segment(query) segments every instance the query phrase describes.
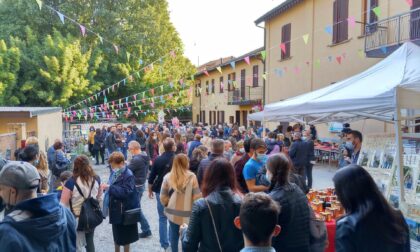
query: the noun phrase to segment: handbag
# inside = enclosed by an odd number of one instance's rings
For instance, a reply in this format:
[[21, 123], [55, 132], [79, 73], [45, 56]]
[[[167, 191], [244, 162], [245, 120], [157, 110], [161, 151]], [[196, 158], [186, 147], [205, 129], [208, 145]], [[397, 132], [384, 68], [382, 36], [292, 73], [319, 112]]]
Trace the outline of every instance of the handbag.
[[132, 225], [137, 223], [140, 222], [140, 218], [141, 208], [136, 208], [134, 209], [126, 210], [123, 215], [123, 225]]
[[210, 205], [205, 197], [204, 199], [209, 209], [210, 214], [212, 221], [213, 227], [216, 237], [219, 249], [220, 252], [222, 252], [222, 249], [218, 234], [215, 223], [214, 219]]

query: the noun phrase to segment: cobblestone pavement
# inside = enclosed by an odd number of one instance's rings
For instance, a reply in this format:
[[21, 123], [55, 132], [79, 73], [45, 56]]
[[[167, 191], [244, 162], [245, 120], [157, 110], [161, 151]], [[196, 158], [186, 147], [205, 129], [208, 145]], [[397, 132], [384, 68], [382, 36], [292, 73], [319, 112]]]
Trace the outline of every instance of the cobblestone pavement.
[[[149, 222], [152, 233], [152, 237], [142, 239], [131, 245], [131, 251], [137, 252], [140, 251], [151, 252], [162, 251], [159, 244], [158, 221], [158, 217], [156, 207], [156, 199], [149, 199], [146, 191], [143, 195], [141, 205], [145, 215]], [[114, 251], [114, 246], [113, 242], [112, 229], [107, 218], [100, 226], [96, 228], [94, 238], [96, 251], [101, 252], [110, 252]], [[316, 165], [313, 170], [314, 188], [322, 188], [331, 187], [333, 184], [331, 179], [337, 168]], [[100, 166], [94, 166], [95, 172], [101, 177], [101, 181], [107, 181], [109, 176], [109, 172], [107, 167], [102, 165]], [[139, 225], [139, 233], [141, 231]]]

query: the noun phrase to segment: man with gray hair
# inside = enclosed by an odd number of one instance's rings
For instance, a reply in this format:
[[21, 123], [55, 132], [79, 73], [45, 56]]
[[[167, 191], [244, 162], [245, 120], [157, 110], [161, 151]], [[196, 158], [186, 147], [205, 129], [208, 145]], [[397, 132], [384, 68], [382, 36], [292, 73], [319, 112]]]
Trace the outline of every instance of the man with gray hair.
[[211, 143], [210, 155], [205, 159], [201, 160], [198, 169], [197, 177], [200, 187], [204, 177], [205, 172], [208, 168], [213, 160], [217, 159], [218, 158], [225, 158], [223, 154], [224, 152], [224, 141], [221, 139], [213, 139]]
[[12, 161], [5, 165], [0, 173], [0, 195], [5, 205], [5, 218], [0, 224], [0, 245], [1, 251], [7, 252], [18, 251], [76, 251], [76, 222], [74, 217], [69, 209], [60, 205], [55, 194], [48, 194], [44, 196], [38, 197], [36, 192], [40, 182], [40, 177], [35, 167], [28, 163]]
[[[140, 207], [141, 209], [141, 202], [142, 196], [146, 188], [147, 174], [148, 174], [149, 166], [150, 159], [146, 153], [141, 150], [140, 144], [136, 141], [130, 141], [128, 144], [128, 150], [132, 156], [130, 162], [127, 167], [131, 170], [135, 178], [136, 189], [138, 193], [139, 197]], [[140, 224], [142, 232], [139, 235], [140, 238], [144, 238], [148, 237], [152, 235], [149, 224], [142, 211], [140, 213]]]

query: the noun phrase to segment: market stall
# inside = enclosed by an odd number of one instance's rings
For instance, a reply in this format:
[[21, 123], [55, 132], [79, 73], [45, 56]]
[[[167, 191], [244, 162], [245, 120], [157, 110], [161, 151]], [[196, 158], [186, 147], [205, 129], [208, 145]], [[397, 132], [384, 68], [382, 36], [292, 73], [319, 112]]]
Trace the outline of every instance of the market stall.
[[[405, 197], [406, 191], [403, 186], [407, 179], [404, 173], [405, 166], [402, 129], [403, 121], [408, 128], [418, 125], [414, 122], [420, 115], [420, 47], [408, 41], [397, 50], [382, 61], [363, 72], [324, 88], [283, 101], [266, 105], [263, 112], [249, 115], [249, 120], [260, 121], [279, 121], [302, 122], [309, 124], [313, 124], [329, 122], [347, 122], [366, 119], [374, 119], [394, 124], [395, 134], [391, 136], [394, 143], [395, 158], [394, 163], [396, 177], [392, 173], [392, 169], [388, 173], [389, 183], [394, 178], [392, 190], [389, 185], [384, 192], [390, 194], [397, 189], [398, 195], [398, 206], [418, 224], [420, 221], [420, 204], [407, 204]], [[419, 167], [417, 162], [416, 172], [411, 175], [417, 180]], [[378, 144], [385, 148], [390, 145], [385, 143]], [[371, 173], [374, 177], [380, 175]], [[362, 156], [359, 161], [363, 160]]]

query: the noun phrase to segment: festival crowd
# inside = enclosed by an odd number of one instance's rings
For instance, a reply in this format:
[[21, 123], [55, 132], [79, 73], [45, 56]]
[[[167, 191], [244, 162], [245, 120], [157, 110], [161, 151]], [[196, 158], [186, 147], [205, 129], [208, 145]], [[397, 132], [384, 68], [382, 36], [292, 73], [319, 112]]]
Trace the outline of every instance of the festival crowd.
[[[141, 200], [144, 193], [151, 199], [156, 199], [156, 213], [159, 218], [159, 239], [161, 250], [177, 252], [180, 247], [184, 251], [236, 251], [251, 252], [280, 251], [285, 252], [325, 251], [328, 243], [325, 227], [315, 229], [314, 214], [306, 195], [313, 185], [312, 170], [315, 163], [314, 146], [319, 140], [315, 126], [293, 125], [284, 130], [280, 124], [273, 132], [261, 127], [240, 127], [236, 125], [190, 125], [151, 124], [139, 125], [133, 123], [125, 127], [121, 124], [98, 128], [90, 127], [87, 138], [90, 157], [81, 154], [71, 162], [65, 155], [63, 142], [58, 140], [44, 153], [39, 147], [37, 137], [27, 138], [25, 147], [16, 152], [16, 161], [0, 160], [0, 251], [95, 251], [94, 236], [95, 228], [107, 218], [111, 226], [116, 251], [130, 251], [130, 244], [152, 235], [150, 225], [141, 208]], [[333, 177], [336, 195], [347, 213], [337, 221], [335, 243], [336, 251], [367, 251], [405, 252], [411, 251], [408, 227], [401, 212], [390, 206], [367, 171], [356, 164], [362, 143], [362, 134], [346, 125], [340, 136], [340, 168]], [[96, 165], [106, 163], [110, 173], [108, 181], [102, 181], [93, 170], [92, 157]]]

